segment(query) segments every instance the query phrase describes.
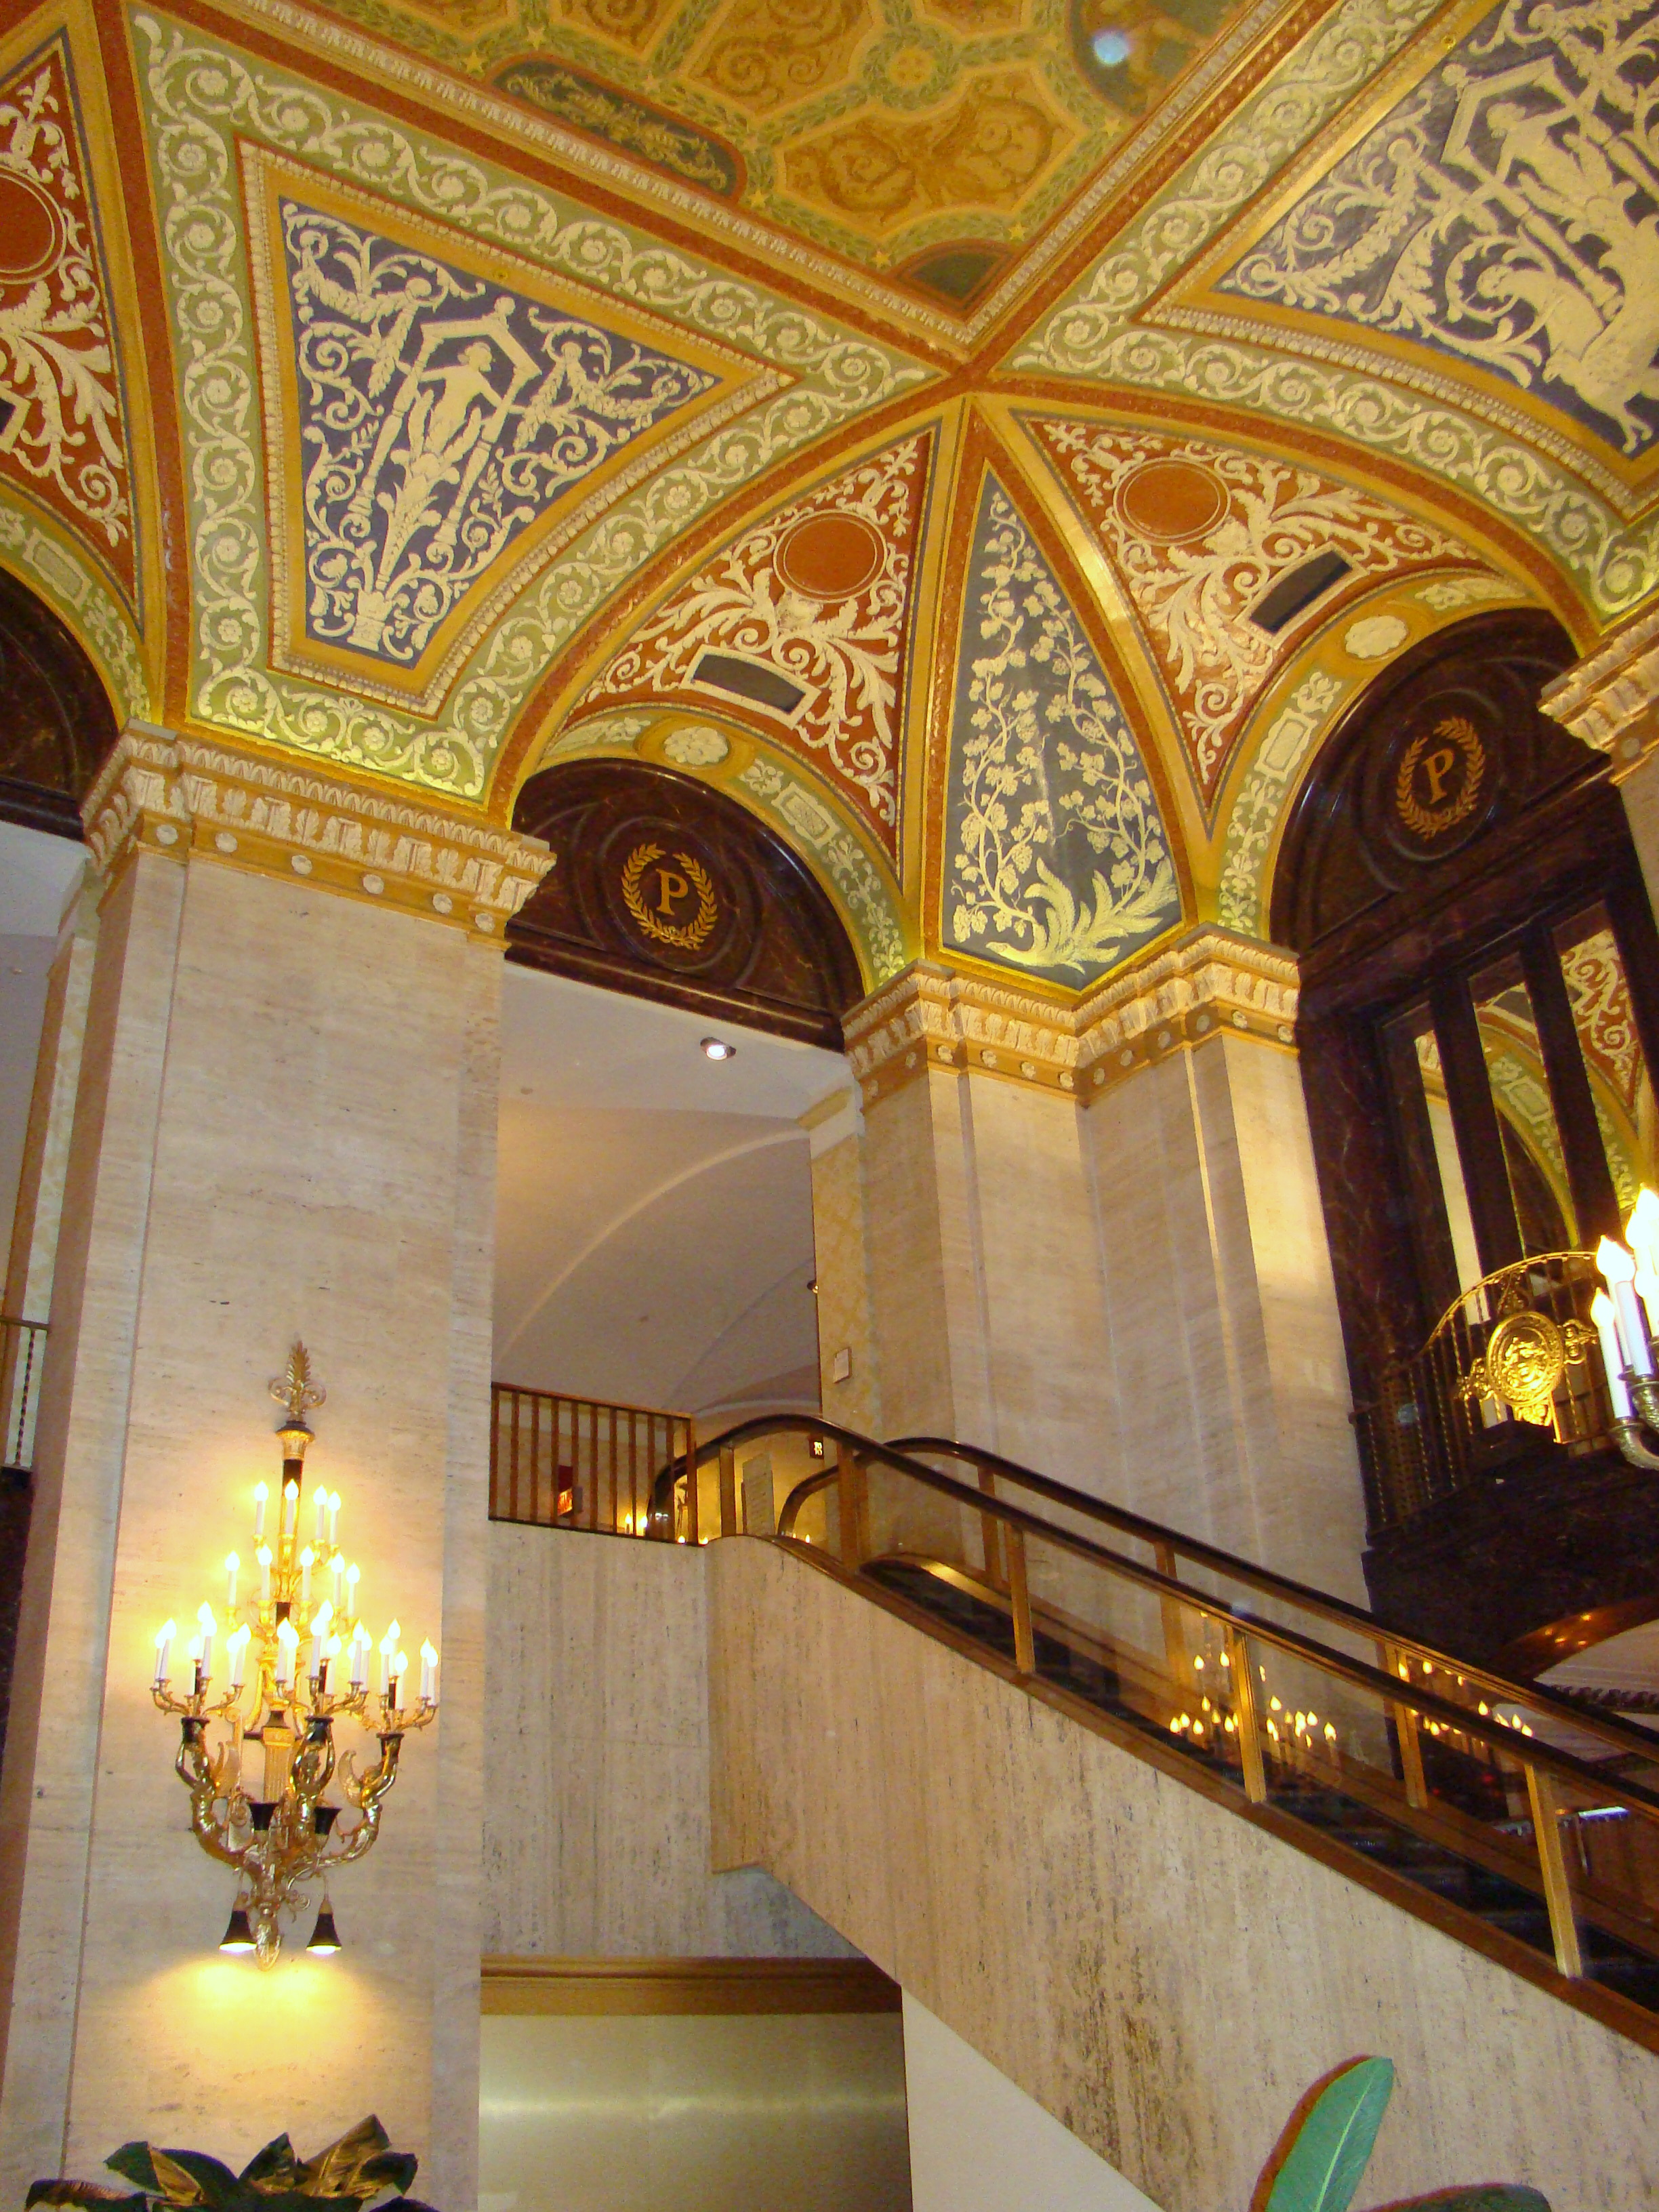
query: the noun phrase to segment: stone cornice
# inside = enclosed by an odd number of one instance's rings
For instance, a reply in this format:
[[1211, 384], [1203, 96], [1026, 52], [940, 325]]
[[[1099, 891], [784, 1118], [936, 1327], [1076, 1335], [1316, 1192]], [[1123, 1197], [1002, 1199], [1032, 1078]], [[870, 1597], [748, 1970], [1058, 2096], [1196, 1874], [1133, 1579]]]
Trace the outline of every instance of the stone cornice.
[[1284, 951], [1211, 927], [1199, 929], [1145, 963], [1110, 980], [1071, 1007], [932, 962], [918, 962], [853, 1010], [843, 1024], [848, 1056], [866, 1107], [917, 1079], [927, 1069], [1012, 1081], [1090, 1103], [1102, 1090], [1168, 1053], [1226, 1032], [1284, 1047], [1293, 1046], [1297, 991], [1296, 961]]
[[1617, 781], [1659, 744], [1659, 606], [1626, 623], [1593, 653], [1546, 687], [1540, 696], [1541, 708], [1589, 747], [1613, 755]]
[[505, 923], [529, 898], [554, 861], [543, 842], [465, 817], [441, 804], [393, 798], [228, 745], [133, 721], [128, 724], [82, 805], [87, 838], [100, 871], [112, 880], [137, 851], [147, 850], [182, 861], [200, 857], [416, 914], [501, 943]]

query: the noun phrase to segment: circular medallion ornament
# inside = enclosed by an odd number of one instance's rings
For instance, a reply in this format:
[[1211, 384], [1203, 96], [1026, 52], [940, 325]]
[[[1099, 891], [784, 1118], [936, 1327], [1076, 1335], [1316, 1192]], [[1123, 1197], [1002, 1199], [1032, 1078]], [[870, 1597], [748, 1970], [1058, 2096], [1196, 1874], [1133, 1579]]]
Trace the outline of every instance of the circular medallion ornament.
[[1229, 505], [1227, 488], [1212, 471], [1192, 461], [1172, 457], [1152, 459], [1133, 469], [1120, 481], [1115, 494], [1115, 510], [1126, 527], [1144, 539], [1160, 544], [1178, 544], [1202, 538], [1224, 517]]
[[1547, 1315], [1533, 1310], [1511, 1313], [1498, 1322], [1487, 1344], [1484, 1364], [1487, 1383], [1522, 1419], [1538, 1425], [1551, 1425], [1553, 1393], [1565, 1371], [1567, 1350], [1561, 1331]]
[[1401, 757], [1395, 779], [1395, 805], [1401, 822], [1419, 838], [1428, 842], [1443, 835], [1469, 817], [1479, 799], [1486, 767], [1486, 753], [1473, 724], [1465, 715], [1450, 714], [1412, 739]]
[[693, 854], [678, 850], [669, 858], [659, 845], [646, 841], [631, 850], [621, 871], [619, 887], [624, 905], [637, 927], [653, 941], [689, 953], [699, 951], [707, 941], [719, 917], [719, 905], [712, 878]]
[[19, 283], [36, 277], [52, 264], [59, 252], [63, 234], [62, 218], [48, 196], [32, 177], [12, 167], [0, 167], [0, 283]]
[[843, 600], [866, 587], [881, 572], [886, 548], [878, 532], [864, 517], [847, 513], [830, 513], [808, 517], [789, 529], [780, 544], [775, 558], [778, 572], [790, 587], [806, 598], [821, 600]]

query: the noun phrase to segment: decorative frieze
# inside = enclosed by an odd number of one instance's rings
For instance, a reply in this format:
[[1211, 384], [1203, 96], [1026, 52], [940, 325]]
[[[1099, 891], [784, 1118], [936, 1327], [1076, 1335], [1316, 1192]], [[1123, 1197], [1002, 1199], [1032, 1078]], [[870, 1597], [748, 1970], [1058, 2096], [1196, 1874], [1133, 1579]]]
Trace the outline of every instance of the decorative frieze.
[[1293, 1047], [1298, 981], [1295, 958], [1281, 951], [1212, 927], [1199, 929], [1145, 963], [1111, 980], [1071, 1008], [930, 962], [917, 963], [853, 1011], [843, 1024], [848, 1052], [866, 1109], [932, 1069], [1018, 1083], [1091, 1103], [1104, 1089], [1168, 1054], [1225, 1033], [1289, 1049]]
[[143, 723], [129, 722], [82, 805], [87, 837], [100, 871], [112, 880], [141, 848], [183, 860], [199, 856], [427, 916], [500, 942], [507, 921], [529, 898], [554, 861], [543, 841], [464, 817], [441, 806], [395, 799], [255, 755]]
[[1542, 709], [1589, 746], [1613, 756], [1614, 781], [1620, 781], [1659, 744], [1659, 607], [1620, 628], [1599, 648], [1545, 688], [1540, 701]]

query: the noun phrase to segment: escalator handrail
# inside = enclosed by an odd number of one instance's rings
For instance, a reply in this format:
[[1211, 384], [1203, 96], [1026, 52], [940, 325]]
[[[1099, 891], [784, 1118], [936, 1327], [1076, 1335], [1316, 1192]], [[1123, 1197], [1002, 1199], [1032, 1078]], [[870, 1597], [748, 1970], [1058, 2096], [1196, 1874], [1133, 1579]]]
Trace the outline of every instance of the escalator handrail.
[[[781, 1432], [823, 1437], [862, 1458], [875, 1460], [965, 1506], [1082, 1557], [1161, 1596], [1173, 1598], [1371, 1692], [1468, 1734], [1484, 1734], [1480, 1717], [1418, 1682], [1395, 1677], [1300, 1632], [1237, 1610], [1227, 1602], [1052, 1522], [1011, 1502], [962, 1484], [905, 1452], [817, 1416], [782, 1413], [755, 1417], [698, 1444], [694, 1463], [697, 1468], [745, 1441]], [[1649, 1733], [1587, 1712], [1534, 1686], [1515, 1684], [1388, 1630], [1364, 1611], [1312, 1591], [1306, 1593], [1333, 1617], [1405, 1656], [1418, 1656], [1496, 1694], [1498, 1702], [1516, 1702], [1607, 1745], [1613, 1751], [1654, 1763], [1659, 1748]], [[1491, 1731], [1492, 1741], [1518, 1758], [1534, 1759], [1581, 1784], [1610, 1791], [1659, 1814], [1659, 1794], [1628, 1779], [1611, 1780], [1588, 1763], [1534, 1735], [1516, 1740], [1499, 1725]], [[1257, 1586], [1303, 1603], [1304, 1587], [1206, 1546], [1217, 1565]], [[1177, 1545], [1188, 1544], [1178, 1533], [1146, 1521], [1141, 1528]], [[1086, 1509], [1091, 1501], [1054, 1483], [1066, 1504]], [[1051, 1481], [1006, 1461], [1010, 1476], [1032, 1477], [1034, 1487]]]

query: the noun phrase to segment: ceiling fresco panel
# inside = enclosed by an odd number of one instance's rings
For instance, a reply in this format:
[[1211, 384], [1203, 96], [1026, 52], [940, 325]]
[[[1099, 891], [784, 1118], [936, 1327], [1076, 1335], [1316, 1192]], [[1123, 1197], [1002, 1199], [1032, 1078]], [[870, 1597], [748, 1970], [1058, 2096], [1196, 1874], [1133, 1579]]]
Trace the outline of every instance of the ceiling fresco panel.
[[1082, 622], [1010, 494], [989, 468], [981, 476], [968, 548], [950, 736], [940, 937], [947, 950], [1075, 989], [1094, 981], [1182, 919], [1182, 899], [1168, 833], [1139, 744]]
[[0, 402], [6, 412], [0, 434], [0, 473], [28, 491], [94, 550], [131, 607], [137, 602], [132, 499], [120, 373], [112, 332], [109, 281], [89, 179], [85, 131], [67, 40], [61, 32], [0, 82]]
[[[769, 468], [923, 380], [924, 370], [790, 301], [688, 257], [473, 155], [196, 29], [139, 8], [131, 16], [175, 345], [191, 514], [194, 638], [189, 708], [199, 719], [410, 782], [482, 800], [511, 725], [551, 661], [610, 597], [678, 536]], [[276, 395], [264, 388], [256, 344], [246, 212], [239, 179], [270, 157], [306, 165], [309, 198], [293, 191], [295, 205], [343, 212], [318, 196], [325, 187], [374, 197], [376, 221], [346, 216], [356, 229], [408, 246], [416, 222], [434, 287], [443, 271], [478, 274], [483, 257], [510, 257], [537, 272], [512, 290], [674, 361], [696, 368], [744, 366], [751, 402], [634, 485], [617, 480], [618, 496], [498, 609], [428, 717], [374, 695], [386, 678], [384, 659], [365, 652], [331, 684], [285, 670], [269, 623], [268, 460], [260, 431]], [[439, 356], [440, 374], [413, 392], [398, 448], [416, 421], [431, 467], [459, 467], [452, 500], [478, 449], [471, 428], [492, 418], [506, 388], [498, 348], [491, 367]], [[374, 365], [355, 362], [348, 412], [409, 387], [431, 305], [417, 303], [380, 391], [368, 392]], [[496, 395], [445, 428], [437, 418], [443, 376], [471, 368]], [[402, 318], [379, 325], [349, 283], [338, 296], [357, 304], [359, 344], [390, 343]], [[397, 501], [403, 464], [391, 450], [375, 495]], [[496, 445], [526, 428], [528, 403]], [[526, 526], [520, 544], [537, 544], [539, 520]], [[306, 528], [302, 471], [296, 528]]]
[[[1312, 629], [1385, 576], [1419, 569], [1477, 568], [1477, 556], [1443, 531], [1301, 463], [1164, 433], [1037, 416], [1027, 426], [1098, 545], [1139, 621], [1166, 689], [1188, 763], [1206, 810], [1212, 807], [1237, 735], [1261, 693]], [[1293, 580], [1313, 557], [1335, 553], [1346, 570], [1274, 630], [1261, 626], [1276, 586]]]
[[1295, 319], [1406, 338], [1509, 384], [1569, 416], [1622, 456], [1643, 457], [1659, 443], [1659, 147], [1652, 118], [1659, 58], [1659, 6], [1611, 0], [1565, 7], [1557, 0], [1503, 0], [1223, 274], [1216, 293], [1291, 311]]
[[[748, 529], [644, 621], [583, 696], [578, 713], [675, 696], [735, 712], [803, 757], [866, 819], [890, 857], [897, 854], [905, 660], [914, 616], [913, 589], [934, 434], [931, 428], [904, 436]], [[750, 666], [785, 679], [775, 699], [733, 697], [732, 688]]]
[[270, 454], [272, 664], [432, 713], [483, 627], [564, 544], [642, 477], [781, 380], [757, 383], [747, 363], [641, 316], [604, 307], [500, 256], [472, 253], [454, 233], [398, 219], [395, 210], [247, 149], [243, 161]]

